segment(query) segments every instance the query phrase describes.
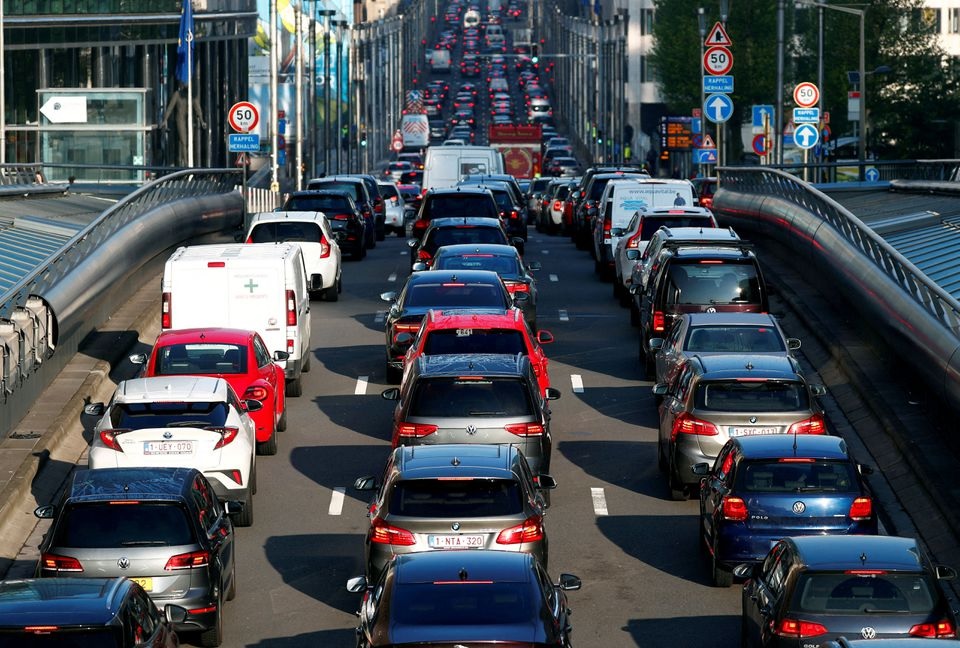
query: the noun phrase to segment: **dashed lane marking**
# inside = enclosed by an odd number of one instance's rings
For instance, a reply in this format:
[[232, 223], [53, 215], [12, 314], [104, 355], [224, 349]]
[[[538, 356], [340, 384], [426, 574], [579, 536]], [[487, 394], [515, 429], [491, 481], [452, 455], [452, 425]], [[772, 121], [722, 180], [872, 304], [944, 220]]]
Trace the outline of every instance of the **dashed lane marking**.
[[590, 489], [592, 498], [594, 511], [597, 516], [604, 516], [608, 515], [607, 505], [603, 488], [594, 487]]
[[365, 395], [367, 388], [369, 376], [359, 376], [357, 379], [357, 383], [355, 389], [355, 395]]
[[572, 389], [574, 393], [584, 393], [584, 388], [581, 374], [571, 374], [570, 378], [571, 380]]
[[328, 511], [329, 515], [339, 516], [341, 514], [344, 502], [346, 487], [335, 487], [331, 495], [331, 499]]
[[375, 323], [383, 323], [386, 314], [386, 310], [378, 310], [375, 316]]
[[550, 254], [550, 251], [546, 249], [542, 250], [541, 249], [541, 253], [546, 255]]
[[550, 274], [549, 276], [549, 280], [552, 282], [558, 282], [559, 280], [558, 276], [555, 274]]
[[397, 275], [395, 272], [390, 274], [387, 278], [388, 282], [395, 282], [397, 279]]
[[561, 309], [558, 311], [559, 319], [560, 321], [565, 322], [569, 321], [569, 318], [567, 310]]

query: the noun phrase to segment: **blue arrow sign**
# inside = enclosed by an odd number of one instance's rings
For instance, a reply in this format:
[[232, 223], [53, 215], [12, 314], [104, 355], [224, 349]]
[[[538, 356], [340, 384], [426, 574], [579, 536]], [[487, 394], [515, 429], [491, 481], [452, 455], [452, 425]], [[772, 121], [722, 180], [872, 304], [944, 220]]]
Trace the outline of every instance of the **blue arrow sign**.
[[258, 152], [260, 148], [260, 138], [259, 134], [228, 134], [229, 152]]
[[713, 148], [707, 149], [694, 149], [694, 164], [717, 164], [717, 149]]
[[810, 108], [793, 108], [793, 121], [798, 124], [801, 123], [818, 123], [820, 116], [819, 108], [815, 107]]
[[717, 93], [730, 93], [734, 92], [734, 75], [705, 75], [703, 78], [703, 92], [708, 94]]
[[764, 126], [764, 115], [766, 115], [768, 123], [772, 126], [775, 122], [774, 115], [774, 107], [771, 105], [752, 105], [752, 127], [761, 128]]
[[868, 167], [865, 171], [865, 179], [870, 182], [876, 182], [880, 180], [880, 173], [876, 167]]
[[724, 94], [711, 94], [706, 99], [704, 103], [703, 110], [704, 115], [711, 121], [715, 123], [723, 123], [729, 120], [733, 111], [733, 103], [729, 96]]
[[816, 126], [812, 124], [806, 123], [797, 125], [794, 131], [793, 139], [798, 147], [805, 149], [811, 149], [819, 142], [819, 132]]

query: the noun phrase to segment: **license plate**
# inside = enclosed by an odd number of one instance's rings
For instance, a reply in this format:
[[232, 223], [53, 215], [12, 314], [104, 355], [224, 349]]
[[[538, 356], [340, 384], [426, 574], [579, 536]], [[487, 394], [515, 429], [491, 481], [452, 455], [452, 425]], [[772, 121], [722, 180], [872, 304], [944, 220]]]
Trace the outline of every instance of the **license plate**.
[[192, 440], [183, 440], [181, 441], [150, 441], [144, 442], [143, 455], [190, 455], [194, 454], [194, 446]]
[[427, 537], [429, 545], [433, 548], [483, 548], [486, 536], [480, 535], [432, 535]]
[[730, 427], [728, 430], [729, 437], [733, 437], [757, 435], [777, 434], [781, 432], [778, 427]]
[[147, 592], [152, 591], [153, 587], [153, 582], [152, 578], [148, 577], [134, 577], [128, 579], [138, 584]]

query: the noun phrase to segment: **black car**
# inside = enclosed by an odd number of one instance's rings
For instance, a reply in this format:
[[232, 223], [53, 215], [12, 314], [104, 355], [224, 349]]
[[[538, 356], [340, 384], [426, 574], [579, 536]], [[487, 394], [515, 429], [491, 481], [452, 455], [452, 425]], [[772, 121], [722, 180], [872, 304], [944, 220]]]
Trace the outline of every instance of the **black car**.
[[518, 237], [510, 238], [500, 219], [491, 218], [439, 218], [432, 221], [420, 240], [414, 239], [407, 240], [411, 251], [411, 265], [423, 264], [414, 269], [421, 270], [430, 265], [434, 255], [440, 247], [461, 244], [479, 244], [516, 245], [522, 254], [523, 240]]
[[526, 207], [518, 187], [515, 187], [515, 179], [512, 184], [505, 181], [493, 180], [485, 180], [481, 182], [474, 180], [461, 181], [458, 186], [476, 186], [480, 188], [490, 190], [496, 202], [500, 216], [510, 236], [518, 237], [526, 241], [527, 237]]
[[[364, 220], [365, 226], [365, 247], [369, 249], [376, 246], [376, 218], [374, 208], [375, 199], [364, 180], [358, 177], [342, 175], [312, 179], [307, 182], [307, 190], [322, 190], [347, 192], [355, 202]], [[375, 196], [379, 197], [378, 189]]]
[[[413, 335], [419, 330], [423, 318], [430, 309], [471, 309], [504, 311], [514, 306], [514, 300], [497, 274], [489, 271], [466, 270], [436, 271], [413, 272], [399, 293], [387, 292], [381, 294], [381, 299], [392, 304], [385, 318], [386, 375], [389, 382], [398, 383], [402, 375], [403, 359]], [[410, 333], [410, 339], [404, 344], [399, 344], [396, 337], [402, 333]]]
[[468, 217], [499, 218], [499, 211], [495, 200], [490, 192], [476, 187], [457, 187], [453, 188], [430, 189], [424, 194], [418, 214], [412, 229], [412, 238], [420, 239], [432, 220], [436, 218], [461, 217]]
[[147, 646], [154, 648], [175, 648], [180, 645], [171, 621], [184, 618], [187, 611], [179, 606], [167, 605], [161, 614], [141, 587], [135, 581], [120, 577], [110, 578], [75, 578], [23, 579], [0, 581], [0, 648], [135, 648]]
[[571, 647], [569, 610], [565, 592], [581, 588], [580, 578], [569, 574], [561, 574], [558, 583], [553, 583], [545, 570], [534, 557], [526, 553], [483, 550], [451, 550], [397, 556], [391, 560], [378, 582], [370, 583], [362, 576], [350, 580], [346, 586], [349, 591], [363, 594], [358, 631], [358, 646], [368, 647], [409, 646], [453, 648], [458, 645], [490, 645], [543, 647]]
[[956, 638], [956, 622], [940, 581], [956, 577], [953, 568], [933, 564], [915, 539], [886, 536], [806, 536], [785, 538], [774, 545], [761, 564], [743, 564], [734, 569], [734, 575], [749, 578], [742, 589], [742, 647], [777, 647], [820, 646], [841, 636], [886, 639], [914, 637]]
[[590, 243], [593, 226], [593, 219], [599, 211], [599, 203], [606, 185], [610, 180], [628, 178], [632, 176], [649, 177], [638, 168], [634, 167], [596, 167], [585, 170], [578, 188], [575, 194], [575, 203], [573, 207], [573, 222], [570, 232], [571, 238], [577, 245], [577, 249], [587, 249]]
[[357, 173], [355, 174], [345, 174], [339, 177], [350, 177], [357, 178], [362, 180], [371, 198], [374, 217], [374, 223], [375, 237], [376, 241], [381, 241], [385, 239], [385, 203], [384, 198], [381, 193], [378, 179], [374, 175]]
[[282, 211], [322, 211], [327, 217], [342, 252], [357, 260], [366, 256], [365, 233], [366, 226], [360, 210], [349, 192], [320, 190], [292, 192], [283, 206]]

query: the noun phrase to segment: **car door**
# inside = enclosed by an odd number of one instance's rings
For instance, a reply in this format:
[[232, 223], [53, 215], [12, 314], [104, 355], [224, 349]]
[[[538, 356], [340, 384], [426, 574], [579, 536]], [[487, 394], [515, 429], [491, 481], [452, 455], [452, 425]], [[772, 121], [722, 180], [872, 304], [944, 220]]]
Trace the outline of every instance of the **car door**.
[[274, 362], [266, 345], [258, 334], [253, 335], [252, 350], [259, 378], [269, 384], [274, 394], [275, 401], [274, 406], [274, 416], [278, 421], [283, 411], [284, 400], [283, 402], [285, 384], [283, 368]]
[[538, 588], [549, 611], [553, 621], [552, 626], [557, 635], [553, 637], [546, 635], [547, 641], [557, 641], [550, 645], [563, 646], [569, 646], [570, 633], [572, 629], [569, 623], [568, 611], [564, 601], [564, 596], [554, 584], [542, 566], [537, 562], [534, 569]]
[[675, 420], [684, 410], [687, 397], [695, 370], [689, 361], [678, 374], [675, 380], [670, 384], [659, 409], [660, 415], [659, 437], [663, 448], [669, 457], [669, 449], [673, 441], [671, 433]]
[[760, 566], [759, 573], [745, 584], [743, 591], [743, 621], [746, 635], [750, 644], [764, 646], [769, 644], [776, 621], [776, 612], [783, 595], [789, 561], [789, 554], [786, 543], [780, 541], [770, 552]]
[[688, 320], [682, 320], [678, 325], [674, 326], [664, 341], [661, 352], [657, 353], [655, 357], [657, 380], [661, 382], [670, 382], [675, 375], [678, 367], [683, 363], [684, 359], [682, 348], [688, 326]]
[[220, 579], [221, 590], [225, 592], [230, 589], [228, 581], [234, 577], [235, 572], [233, 568], [235, 558], [234, 551], [232, 522], [221, 506], [209, 482], [201, 475], [197, 475], [191, 490], [191, 494], [198, 510], [198, 520], [211, 557], [210, 565], [216, 568], [210, 570], [211, 580]]
[[704, 534], [711, 545], [715, 543], [716, 534], [718, 523], [718, 512], [722, 507], [722, 498], [732, 490], [736, 454], [733, 445], [726, 445], [718, 456], [710, 473], [703, 480], [701, 487], [701, 514]]

